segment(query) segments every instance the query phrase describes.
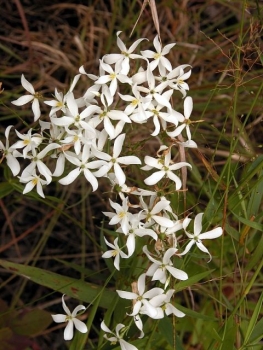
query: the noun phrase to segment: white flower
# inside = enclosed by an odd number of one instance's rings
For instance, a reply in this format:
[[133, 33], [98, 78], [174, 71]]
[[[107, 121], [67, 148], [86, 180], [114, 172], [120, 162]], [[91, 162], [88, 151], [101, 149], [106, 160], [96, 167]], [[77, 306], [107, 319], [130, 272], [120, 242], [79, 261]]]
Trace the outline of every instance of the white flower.
[[138, 285], [137, 283], [138, 291], [136, 292], [129, 292], [118, 290], [116, 290], [116, 291], [120, 297], [125, 299], [134, 300], [133, 309], [132, 313], [128, 315], [133, 316], [135, 316], [139, 314], [142, 307], [143, 305], [146, 311], [147, 309], [147, 315], [150, 317], [155, 318], [158, 312], [154, 306], [150, 304], [149, 299], [162, 294], [164, 290], [161, 288], [155, 287], [150, 290], [145, 292], [146, 283], [145, 285], [145, 283], [146, 275], [144, 272], [138, 279]]
[[86, 333], [88, 331], [87, 327], [84, 322], [81, 321], [76, 318], [78, 312], [86, 309], [86, 307], [82, 305], [78, 305], [73, 311], [72, 313], [71, 313], [64, 300], [64, 294], [62, 297], [62, 306], [66, 314], [66, 315], [63, 314], [51, 315], [53, 319], [56, 323], [68, 322], [66, 327], [64, 331], [64, 339], [67, 340], [71, 340], [73, 337], [73, 333], [74, 325], [76, 329], [82, 333]]
[[21, 183], [27, 183], [23, 191], [23, 194], [25, 194], [29, 192], [36, 186], [37, 192], [42, 198], [45, 198], [43, 191], [42, 186], [47, 184], [47, 181], [44, 180], [39, 177], [41, 176], [36, 175], [35, 170], [32, 175], [29, 176], [19, 177]]
[[146, 219], [146, 223], [145, 227], [146, 227], [150, 226], [156, 222], [157, 223], [162, 226], [167, 227], [173, 227], [174, 223], [173, 221], [166, 217], [160, 215], [161, 212], [169, 208], [170, 201], [168, 201], [162, 198], [160, 201], [155, 204], [154, 205], [154, 200], [157, 198], [154, 196], [152, 196], [150, 201], [150, 205], [148, 206], [144, 201], [142, 197], [140, 199], [140, 203], [143, 210], [141, 212], [142, 217]]
[[162, 309], [164, 309], [166, 315], [169, 316], [170, 314], [174, 314], [176, 317], [180, 317], [180, 318], [185, 316], [185, 314], [181, 311], [177, 309], [174, 305], [170, 303], [170, 300], [173, 295], [175, 291], [176, 290], [171, 289], [171, 290], [166, 291], [166, 297], [164, 301], [164, 304], [162, 305]]
[[167, 135], [173, 138], [176, 137], [181, 134], [184, 128], [186, 129], [186, 133], [189, 141], [190, 139], [191, 141], [191, 134], [189, 126], [191, 123], [191, 121], [189, 119], [191, 115], [193, 107], [193, 102], [192, 97], [188, 96], [187, 96], [184, 101], [184, 116], [185, 118], [182, 124], [175, 129], [175, 130], [171, 132], [167, 132]]
[[66, 113], [67, 109], [66, 102], [68, 93], [72, 92], [79, 79], [81, 75], [82, 74], [79, 74], [74, 77], [74, 78], [67, 93], [64, 96], [62, 92], [58, 92], [58, 91], [55, 87], [55, 96], [56, 100], [46, 101], [44, 101], [44, 103], [52, 107], [49, 115], [51, 116], [55, 114], [56, 112], [60, 110]]
[[37, 121], [39, 118], [41, 114], [39, 103], [40, 94], [36, 93], [34, 88], [32, 84], [27, 81], [23, 74], [22, 73], [21, 79], [21, 83], [25, 90], [29, 92], [31, 94], [22, 96], [21, 97], [11, 103], [17, 106], [21, 106], [31, 101], [32, 101], [32, 109], [34, 116], [34, 121]]
[[28, 152], [32, 150], [32, 147], [38, 147], [41, 143], [43, 139], [43, 138], [41, 135], [37, 134], [30, 135], [32, 134], [32, 129], [29, 129], [27, 133], [28, 134], [22, 134], [16, 130], [15, 129], [17, 136], [22, 140], [17, 141], [12, 147], [16, 149], [21, 148], [23, 148], [23, 155], [26, 159]]
[[[94, 192], [98, 187], [98, 182], [94, 174], [95, 172], [92, 173], [89, 169], [94, 169], [98, 168], [104, 164], [105, 162], [98, 160], [93, 161], [89, 161], [92, 155], [90, 153], [90, 145], [85, 145], [82, 152], [78, 156], [73, 153], [66, 152], [64, 153], [67, 160], [76, 166], [75, 170], [70, 171], [68, 175], [58, 181], [63, 185], [67, 185], [70, 184], [83, 172], [86, 179], [91, 185]], [[62, 163], [61, 166], [65, 166]], [[58, 167], [55, 169], [58, 171]]]
[[51, 122], [56, 125], [59, 126], [68, 127], [72, 125], [76, 126], [77, 128], [81, 128], [90, 130], [92, 134], [94, 132], [93, 128], [89, 125], [85, 119], [92, 116], [92, 115], [100, 109], [99, 107], [95, 105], [91, 105], [86, 108], [85, 108], [80, 114], [78, 110], [79, 108], [77, 103], [72, 92], [67, 93], [67, 104], [68, 108], [67, 113], [69, 114], [59, 118], [55, 117], [50, 117]]
[[109, 172], [112, 167], [114, 168], [114, 172], [120, 186], [121, 186], [125, 183], [126, 179], [126, 177], [119, 163], [122, 164], [126, 165], [133, 164], [141, 164], [141, 162], [139, 158], [135, 156], [127, 156], [119, 157], [120, 153], [121, 153], [125, 137], [125, 134], [120, 134], [115, 140], [113, 148], [113, 154], [111, 157], [109, 154], [93, 149], [93, 154], [98, 158], [103, 160], [108, 163], [102, 167], [96, 174], [96, 176], [100, 177], [105, 175]]
[[104, 337], [114, 345], [118, 342], [120, 343], [121, 350], [138, 350], [134, 345], [130, 344], [126, 341], [122, 339], [123, 335], [124, 334], [120, 335], [120, 330], [124, 328], [126, 326], [122, 324], [117, 324], [116, 329], [116, 333], [114, 333], [106, 326], [104, 321], [102, 321], [101, 325], [101, 329], [105, 332], [114, 335], [109, 337], [105, 334]]
[[42, 150], [38, 154], [34, 144], [32, 144], [32, 154], [30, 157], [28, 154], [27, 158], [31, 160], [31, 162], [23, 171], [21, 175], [21, 178], [27, 178], [28, 176], [32, 176], [37, 166], [37, 168], [40, 174], [42, 174], [45, 178], [48, 185], [52, 180], [52, 174], [50, 170], [45, 164], [42, 160], [49, 152], [60, 147], [61, 146], [55, 143], [52, 143], [48, 145]]
[[9, 139], [8, 141], [10, 131], [13, 126], [11, 125], [6, 128], [5, 133], [6, 140], [6, 144], [5, 147], [1, 140], [0, 143], [0, 149], [3, 153], [5, 158], [6, 158], [8, 167], [9, 167], [12, 172], [13, 176], [16, 176], [20, 171], [20, 165], [18, 161], [14, 155], [13, 154], [14, 149], [13, 146], [9, 146]]
[[174, 278], [181, 280], [187, 280], [188, 276], [185, 272], [174, 267], [171, 258], [177, 251], [177, 248], [169, 248], [164, 254], [161, 261], [158, 260], [152, 257], [146, 246], [143, 247], [143, 252], [147, 255], [148, 259], [152, 261], [153, 263], [149, 268], [147, 272], [147, 276], [152, 276], [152, 280], [158, 280], [162, 283], [165, 284], [168, 278], [167, 278], [166, 274], [167, 270]]
[[[174, 124], [176, 126], [178, 125], [178, 121], [182, 122], [184, 120], [184, 116], [180, 113], [172, 109], [167, 109], [167, 112], [163, 112], [160, 110], [164, 108], [164, 106], [159, 104], [155, 103], [150, 104], [145, 112], [146, 113], [148, 118], [153, 117], [153, 121], [155, 128], [154, 132], [150, 135], [155, 136], [157, 136], [160, 132], [160, 123], [165, 131], [166, 129], [167, 122]], [[168, 90], [161, 96], [165, 97], [168, 101], [172, 93], [172, 90]]]
[[44, 101], [44, 103], [52, 107], [50, 111], [49, 116], [50, 116], [54, 115], [57, 111], [61, 110], [62, 112], [66, 113], [66, 95], [64, 96], [62, 92], [58, 92], [58, 91], [55, 87], [55, 96], [56, 100]]
[[138, 90], [147, 94], [146, 97], [150, 97], [152, 99], [150, 100], [155, 100], [159, 105], [165, 106], [171, 110], [172, 109], [171, 105], [169, 101], [170, 96], [166, 93], [162, 94], [162, 92], [168, 84], [166, 82], [162, 82], [157, 85], [156, 87], [156, 81], [154, 76], [149, 66], [148, 67], [146, 72], [147, 76], [148, 88], [142, 86], [138, 86]]
[[175, 44], [176, 43], [169, 44], [162, 48], [157, 34], [153, 42], [156, 52], [149, 50], [141, 51], [141, 53], [144, 57], [149, 58], [154, 60], [149, 64], [150, 68], [153, 71], [158, 65], [161, 70], [164, 66], [168, 71], [172, 71], [172, 67], [170, 61], [165, 57], [164, 56], [169, 53], [171, 49]]
[[[144, 228], [143, 224], [140, 220], [140, 215], [141, 213], [137, 214], [130, 214], [129, 221], [128, 232], [128, 236], [126, 244], [128, 251], [128, 255], [129, 257], [134, 253], [135, 249], [136, 237], [143, 237], [147, 235], [151, 237], [157, 241], [158, 236], [154, 230], [148, 228]], [[116, 231], [120, 232], [120, 228]]]
[[155, 184], [161, 180], [164, 177], [168, 178], [174, 182], [175, 182], [176, 187], [176, 191], [180, 189], [182, 185], [182, 183], [179, 177], [172, 172], [186, 166], [187, 166], [191, 168], [190, 164], [186, 162], [181, 162], [174, 164], [171, 161], [171, 150], [166, 150], [168, 151], [164, 152], [164, 156], [163, 156], [158, 159], [149, 156], [145, 156], [145, 162], [148, 167], [142, 167], [143, 170], [149, 170], [153, 168], [156, 168], [160, 170], [154, 173], [144, 180], [145, 184], [150, 186]]
[[[100, 109], [99, 110], [96, 116], [90, 121], [91, 125], [95, 128], [103, 121], [104, 130], [106, 131], [110, 138], [111, 139], [113, 139], [119, 135], [123, 128], [126, 122], [127, 123], [132, 123], [130, 119], [127, 115], [127, 114], [119, 110], [113, 110], [109, 109], [106, 102], [102, 97], [104, 96], [102, 93], [101, 98], [101, 102], [102, 102], [104, 106], [104, 110]], [[117, 125], [113, 126], [112, 121], [118, 121]]]
[[184, 70], [186, 68], [191, 67], [190, 65], [186, 64], [177, 67], [171, 71], [167, 71], [165, 68], [160, 77], [156, 77], [156, 81], [157, 80], [168, 83], [166, 84], [173, 89], [178, 90], [182, 93], [183, 97], [187, 96], [186, 95], [186, 90], [189, 90], [189, 87], [187, 83], [185, 83], [185, 80], [189, 78], [191, 74], [191, 69], [185, 73]]
[[123, 258], [128, 258], [128, 256], [119, 248], [118, 243], [118, 239], [117, 237], [114, 241], [114, 244], [111, 244], [110, 241], [109, 243], [105, 237], [104, 238], [104, 239], [107, 245], [113, 249], [105, 252], [102, 256], [104, 258], [109, 258], [114, 257], [114, 265], [117, 270], [120, 270], [120, 265], [119, 267], [120, 261], [120, 257]]
[[222, 235], [223, 231], [221, 227], [218, 227], [204, 233], [201, 233], [202, 227], [202, 218], [204, 213], [200, 213], [195, 217], [194, 222], [194, 233], [192, 234], [186, 231], [187, 226], [188, 226], [191, 221], [191, 219], [187, 218], [184, 219], [183, 224], [183, 230], [184, 228], [186, 234], [190, 239], [184, 250], [181, 254], [177, 254], [180, 255], [184, 255], [189, 252], [189, 251], [194, 244], [196, 244], [199, 249], [203, 252], [208, 253], [210, 258], [208, 262], [210, 262], [212, 258], [212, 257], [207, 248], [203, 245], [202, 240], [203, 239], [214, 239], [219, 237]]
[[129, 225], [129, 204], [128, 197], [124, 197], [122, 201], [122, 205], [119, 204], [114, 202], [110, 199], [109, 199], [111, 207], [115, 209], [116, 213], [116, 214], [109, 212], [103, 212], [103, 214], [111, 218], [109, 224], [112, 225], [120, 224], [122, 229], [123, 233], [127, 234], [128, 233]]
[[103, 57], [103, 61], [106, 63], [111, 64], [117, 63], [118, 66], [121, 67], [121, 73], [127, 75], [129, 71], [130, 67], [129, 61], [130, 59], [141, 58], [145, 59], [144, 58], [143, 56], [137, 54], [133, 54], [133, 52], [140, 43], [141, 41], [145, 40], [144, 38], [136, 40], [131, 46], [128, 50], [125, 45], [121, 39], [119, 38], [119, 34], [122, 32], [118, 30], [117, 35], [117, 45], [121, 51], [121, 53], [119, 54], [108, 54]]
[[110, 82], [109, 91], [113, 97], [117, 89], [117, 81], [119, 81], [122, 83], [127, 83], [131, 85], [132, 83], [131, 79], [126, 75], [121, 73], [121, 66], [115, 65], [115, 72], [109, 64], [105, 63], [101, 60], [100, 59], [100, 64], [104, 71], [108, 72], [110, 74], [100, 76], [98, 80], [94, 82], [96, 83], [95, 84], [103, 85], [109, 82]]
[[150, 96], [146, 97], [142, 97], [138, 89], [137, 84], [134, 84], [132, 87], [133, 96], [131, 95], [123, 95], [119, 93], [119, 96], [125, 101], [130, 102], [130, 103], [125, 109], [125, 113], [134, 121], [138, 123], [140, 123], [145, 122], [148, 118], [148, 114], [147, 116], [146, 110], [148, 106], [151, 101], [151, 97]]

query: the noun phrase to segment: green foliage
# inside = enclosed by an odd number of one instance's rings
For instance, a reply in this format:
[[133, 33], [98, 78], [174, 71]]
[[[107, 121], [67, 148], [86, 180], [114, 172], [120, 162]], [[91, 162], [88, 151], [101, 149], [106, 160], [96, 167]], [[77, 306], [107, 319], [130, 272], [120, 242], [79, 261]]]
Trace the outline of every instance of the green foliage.
[[10, 310], [7, 304], [0, 298], [0, 350], [15, 350], [19, 348], [20, 350], [28, 349], [28, 346], [33, 346], [34, 342], [29, 339], [29, 337], [33, 337], [41, 333], [51, 324], [52, 320], [49, 312], [44, 310], [36, 309], [31, 310], [29, 309], [19, 310], [21, 311]]

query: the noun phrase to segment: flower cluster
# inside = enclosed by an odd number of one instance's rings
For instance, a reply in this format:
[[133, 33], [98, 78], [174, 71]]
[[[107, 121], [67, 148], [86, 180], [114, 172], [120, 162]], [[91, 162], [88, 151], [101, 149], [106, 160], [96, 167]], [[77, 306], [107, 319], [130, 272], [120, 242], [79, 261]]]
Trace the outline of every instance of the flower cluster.
[[[141, 315], [146, 315], [154, 319], [159, 319], [171, 313], [180, 318], [185, 315], [172, 304], [171, 299], [175, 291], [169, 288], [171, 281], [188, 279], [187, 273], [173, 265], [180, 262], [180, 257], [188, 253], [194, 244], [202, 251], [211, 256], [201, 240], [217, 238], [222, 234], [222, 229], [218, 227], [202, 234], [202, 213], [198, 214], [194, 221], [194, 234], [187, 231], [191, 219], [187, 217], [179, 219], [172, 209], [168, 194], [160, 195], [158, 188], [168, 187], [174, 192], [183, 189], [179, 169], [191, 169], [191, 165], [184, 161], [175, 162], [177, 154], [176, 147], [197, 147], [190, 130], [191, 123], [190, 118], [193, 107], [193, 100], [187, 93], [189, 87], [186, 81], [191, 75], [191, 65], [184, 64], [174, 68], [166, 56], [175, 44], [161, 46], [157, 35], [153, 41], [154, 51], [148, 50], [135, 54], [135, 50], [144, 39], [138, 39], [128, 50], [117, 32], [117, 42], [121, 53], [105, 55], [99, 62], [99, 76], [88, 74], [82, 65], [65, 95], [55, 89], [54, 99], [42, 102], [51, 107], [48, 120], [41, 120], [40, 95], [22, 74], [21, 82], [28, 94], [12, 102], [16, 107], [31, 102], [35, 122], [39, 122], [39, 129], [36, 133], [31, 127], [25, 135], [16, 130], [18, 141], [10, 146], [9, 135], [13, 126], [8, 127], [5, 132], [6, 140], [5, 146], [0, 140], [0, 147], [14, 176], [18, 176], [20, 182], [26, 185], [22, 193], [27, 193], [36, 188], [37, 193], [44, 198], [43, 188], [56, 179], [62, 185], [69, 185], [83, 174], [94, 192], [98, 189], [100, 178], [107, 178], [118, 195], [116, 202], [109, 200], [112, 211], [103, 213], [109, 220], [109, 225], [113, 225], [119, 236], [113, 240], [104, 238], [109, 250], [103, 253], [102, 258], [114, 258], [114, 266], [119, 271], [121, 267], [121, 259], [128, 259], [136, 254], [136, 244], [143, 237], [148, 237], [148, 244], [144, 245], [145, 270], [134, 283], [133, 292], [117, 290], [119, 297], [134, 301], [130, 315], [141, 333], [140, 337], [144, 336]], [[156, 155], [146, 155], [143, 160], [133, 153], [132, 147], [126, 146], [132, 124], [149, 124], [150, 135], [157, 138], [160, 144]], [[55, 322], [69, 321], [65, 333], [65, 339], [72, 339], [73, 325], [83, 333], [86, 329], [75, 317], [78, 311], [85, 307], [79, 306], [71, 315], [62, 298], [63, 307], [68, 316], [53, 316]], [[101, 327], [104, 332], [114, 334], [107, 340], [120, 342], [121, 349], [137, 349], [122, 339], [127, 329], [124, 324], [117, 324], [116, 333], [112, 333], [103, 321]], [[143, 183], [150, 188], [139, 188], [128, 179], [129, 165], [138, 165], [142, 171], [147, 171]], [[90, 80], [91, 84], [82, 96], [76, 98], [75, 89], [81, 76]], [[179, 92], [184, 101], [184, 113], [174, 110], [172, 96]], [[146, 291], [146, 278], [160, 285]], [[162, 144], [161, 139], [166, 141]]]

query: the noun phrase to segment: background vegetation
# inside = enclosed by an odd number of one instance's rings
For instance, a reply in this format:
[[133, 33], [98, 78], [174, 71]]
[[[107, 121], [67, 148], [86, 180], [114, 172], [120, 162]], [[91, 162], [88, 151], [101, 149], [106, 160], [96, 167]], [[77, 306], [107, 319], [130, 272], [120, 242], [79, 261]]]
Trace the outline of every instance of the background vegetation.
[[[204, 273], [205, 278], [187, 288], [182, 284], [176, 296], [177, 303], [192, 311], [184, 319], [174, 319], [171, 324], [159, 324], [158, 338], [149, 339], [140, 349], [199, 349], [251, 349], [258, 350], [263, 348], [262, 290], [263, 212], [262, 200], [263, 190], [262, 113], [263, 63], [262, 42], [263, 5], [261, 0], [177, 0], [156, 0], [163, 45], [173, 42], [177, 43], [169, 57], [174, 66], [187, 63], [192, 65], [193, 73], [188, 81], [194, 102], [193, 120], [204, 122], [194, 124], [193, 138], [199, 146], [198, 150], [188, 150], [187, 158], [194, 166], [188, 180], [187, 207], [194, 211], [197, 206], [206, 213], [210, 225], [221, 224], [226, 232], [221, 241], [210, 243], [209, 249], [215, 258], [210, 264], [194, 258], [187, 268], [190, 275]], [[92, 193], [85, 180], [80, 179], [67, 188], [54, 184], [46, 189], [47, 199], [42, 201], [36, 194], [21, 196], [22, 186], [12, 177], [3, 160], [1, 167], [0, 199], [1, 221], [1, 246], [0, 311], [4, 314], [0, 320], [0, 349], [67, 349], [60, 327], [51, 323], [50, 313], [61, 313], [61, 292], [65, 292], [73, 278], [103, 286], [108, 277], [105, 263], [101, 257], [100, 239], [102, 218], [99, 213], [107, 206], [108, 188], [102, 182], [99, 192]], [[3, 141], [5, 127], [11, 124], [21, 131], [33, 122], [26, 109], [15, 108], [9, 103], [23, 93], [20, 81], [22, 73], [44, 96], [52, 96], [55, 87], [64, 92], [82, 64], [89, 73], [97, 74], [99, 60], [104, 54], [118, 52], [116, 45], [116, 32], [122, 30], [122, 39], [128, 44], [143, 36], [152, 41], [156, 34], [149, 5], [143, 12], [130, 40], [129, 35], [140, 13], [142, 2], [137, 0], [93, 1], [39, 1], [16, 0], [1, 2], [0, 51], [0, 80], [3, 90], [0, 96], [0, 134]], [[71, 349], [96, 349], [99, 325], [107, 307], [109, 312], [112, 295], [109, 290], [103, 306], [95, 305], [88, 311], [90, 332], [88, 342], [84, 348], [85, 338], [77, 337], [70, 346]], [[65, 275], [69, 279], [48, 285], [48, 278], [32, 271], [31, 280], [9, 272], [18, 268], [6, 262], [17, 263]], [[87, 87], [84, 81], [78, 86], [81, 94]], [[174, 103], [183, 106], [180, 93]], [[67, 290], [68, 295], [74, 296], [73, 290]], [[34, 316], [35, 309], [43, 311]], [[20, 275], [26, 271], [15, 270]], [[145, 133], [143, 127], [137, 133]], [[32, 324], [39, 325], [32, 329]]]

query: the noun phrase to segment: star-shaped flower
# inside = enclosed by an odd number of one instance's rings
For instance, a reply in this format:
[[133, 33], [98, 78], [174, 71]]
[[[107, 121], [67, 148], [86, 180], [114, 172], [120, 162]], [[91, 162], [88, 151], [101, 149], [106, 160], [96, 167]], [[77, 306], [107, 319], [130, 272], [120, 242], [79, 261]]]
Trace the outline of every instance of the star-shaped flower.
[[71, 313], [64, 300], [64, 294], [62, 297], [62, 306], [66, 314], [66, 315], [63, 314], [51, 315], [53, 319], [56, 323], [68, 322], [66, 327], [64, 331], [64, 339], [67, 340], [71, 340], [73, 337], [73, 335], [74, 325], [76, 329], [82, 333], [86, 333], [88, 331], [87, 327], [84, 322], [81, 321], [76, 318], [78, 312], [86, 309], [86, 307], [82, 305], [78, 305], [73, 311], [72, 313]]
[[193, 245], [196, 244], [199, 249], [203, 252], [208, 253], [210, 258], [208, 262], [210, 262], [212, 258], [212, 257], [207, 248], [203, 245], [202, 240], [205, 239], [214, 239], [219, 237], [222, 235], [223, 231], [221, 227], [217, 227], [209, 231], [202, 233], [201, 234], [202, 228], [202, 218], [204, 213], [200, 213], [195, 217], [194, 222], [194, 233], [192, 234], [186, 231], [187, 226], [188, 226], [192, 219], [188, 218], [188, 217], [184, 219], [183, 224], [183, 230], [184, 228], [186, 234], [190, 239], [184, 250], [181, 254], [177, 254], [179, 255], [183, 255], [187, 254]]
[[34, 116], [34, 121], [37, 121], [39, 118], [41, 114], [39, 102], [40, 94], [35, 92], [35, 90], [32, 84], [27, 81], [23, 74], [22, 73], [21, 79], [21, 83], [25, 90], [29, 92], [29, 93], [30, 94], [19, 97], [19, 98], [11, 103], [17, 106], [21, 106], [27, 103], [32, 101], [32, 109]]

